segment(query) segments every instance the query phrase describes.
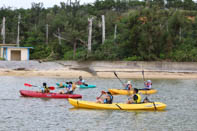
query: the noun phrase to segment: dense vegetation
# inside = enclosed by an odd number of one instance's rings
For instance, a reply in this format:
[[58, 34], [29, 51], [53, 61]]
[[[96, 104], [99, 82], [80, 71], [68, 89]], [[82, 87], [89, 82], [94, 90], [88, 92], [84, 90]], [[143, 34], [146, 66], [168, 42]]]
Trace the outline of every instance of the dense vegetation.
[[[137, 61], [141, 60], [152, 61], [158, 60], [177, 61], [197, 61], [197, 4], [191, 0], [166, 0], [166, 3], [162, 0], [148, 0], [144, 1], [132, 0], [98, 0], [92, 4], [82, 5], [81, 6], [77, 0], [74, 2], [60, 3], [60, 6], [55, 5], [54, 7], [45, 9], [42, 3], [32, 3], [31, 9], [21, 9], [1, 8], [0, 11], [0, 19], [6, 16], [6, 43], [16, 43], [18, 14], [22, 17], [20, 26], [21, 30], [20, 35], [20, 46], [30, 46], [35, 48], [31, 52], [31, 59], [66, 60], [124, 60]], [[94, 17], [93, 22], [92, 47], [92, 51], [91, 53], [87, 51], [88, 32], [88, 18]], [[106, 39], [104, 45], [102, 42], [101, 15], [105, 15], [106, 33]], [[46, 40], [46, 24], [49, 24], [49, 38], [48, 43]], [[116, 24], [117, 26], [117, 35], [115, 40], [114, 38], [114, 29]], [[61, 34], [61, 42], [57, 39], [57, 34]]]

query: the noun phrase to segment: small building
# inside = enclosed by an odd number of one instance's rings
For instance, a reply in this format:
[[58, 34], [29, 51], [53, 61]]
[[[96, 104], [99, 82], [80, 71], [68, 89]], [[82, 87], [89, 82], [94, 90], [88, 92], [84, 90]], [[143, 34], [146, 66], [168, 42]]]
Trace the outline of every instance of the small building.
[[6, 59], [4, 60], [13, 61], [22, 61], [29, 60], [30, 54], [30, 49], [33, 49], [33, 47], [24, 47], [8, 46], [1, 46], [0, 49], [0, 57]]

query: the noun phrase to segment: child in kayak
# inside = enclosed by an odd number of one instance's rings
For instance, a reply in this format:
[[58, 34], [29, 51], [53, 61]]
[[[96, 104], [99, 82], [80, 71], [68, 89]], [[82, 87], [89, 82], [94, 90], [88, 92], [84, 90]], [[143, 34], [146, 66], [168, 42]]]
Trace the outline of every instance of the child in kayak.
[[148, 81], [144, 81], [144, 86], [145, 86], [144, 90], [150, 90], [152, 88], [152, 84], [151, 80], [146, 80]]
[[131, 90], [132, 89], [132, 85], [130, 81], [128, 81], [125, 87], [125, 90]]
[[71, 82], [67, 82], [67, 86], [65, 87], [66, 91], [64, 92], [63, 90], [58, 93], [62, 94], [73, 94], [74, 90], [77, 88], [76, 84]]
[[141, 103], [141, 97], [138, 93], [138, 89], [136, 88], [134, 88], [134, 92], [133, 95], [132, 95], [129, 97], [127, 102], [125, 103], [130, 104], [137, 104]]
[[50, 90], [46, 83], [44, 81], [43, 86], [41, 90], [42, 93], [50, 93]]
[[[102, 93], [100, 97], [97, 97], [97, 99], [96, 103], [108, 104], [112, 104], [113, 100], [113, 97], [111, 93], [109, 92], [102, 91], [101, 93]], [[101, 98], [101, 96], [102, 96], [102, 97]]]
[[82, 76], [79, 76], [79, 81], [77, 81], [78, 86], [79, 85], [83, 85], [88, 86], [88, 84], [86, 84], [84, 78], [83, 80]]

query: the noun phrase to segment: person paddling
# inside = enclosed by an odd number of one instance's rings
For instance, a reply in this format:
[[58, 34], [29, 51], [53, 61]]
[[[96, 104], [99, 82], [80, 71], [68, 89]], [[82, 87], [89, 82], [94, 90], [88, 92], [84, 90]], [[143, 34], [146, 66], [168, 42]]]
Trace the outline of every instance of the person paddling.
[[128, 81], [125, 87], [125, 90], [131, 90], [132, 88], [132, 86], [131, 81]]
[[65, 87], [66, 91], [65, 92], [62, 90], [58, 93], [63, 94], [73, 94], [73, 93], [77, 87], [75, 83], [69, 82], [65, 83], [68, 85]]
[[130, 104], [137, 104], [141, 103], [141, 97], [138, 93], [138, 89], [136, 88], [134, 88], [133, 93], [134, 94], [129, 97], [127, 102], [125, 103]]
[[44, 81], [42, 89], [42, 93], [50, 93], [50, 90], [46, 83]]
[[88, 84], [86, 84], [84, 78], [83, 80], [82, 76], [79, 76], [79, 81], [77, 81], [78, 86], [79, 85], [83, 85], [88, 86]]
[[148, 81], [144, 81], [144, 86], [145, 86], [144, 90], [150, 90], [152, 87], [152, 81], [150, 80], [146, 80]]
[[[97, 97], [97, 99], [96, 103], [108, 104], [112, 104], [113, 100], [113, 97], [111, 93], [109, 92], [102, 91], [101, 93], [102, 93], [100, 97]], [[101, 98], [101, 96], [102, 96], [102, 97]]]

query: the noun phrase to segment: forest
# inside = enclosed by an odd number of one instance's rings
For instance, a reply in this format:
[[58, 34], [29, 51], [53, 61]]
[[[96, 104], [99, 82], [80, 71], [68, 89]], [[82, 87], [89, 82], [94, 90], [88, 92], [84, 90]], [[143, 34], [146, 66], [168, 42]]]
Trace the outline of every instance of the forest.
[[[97, 0], [93, 3], [89, 4], [80, 4], [79, 0], [72, 1], [68, 0], [65, 2], [61, 2], [60, 6], [55, 5], [51, 8], [44, 8], [43, 3], [32, 3], [32, 7], [29, 9], [13, 9], [10, 7], [4, 7], [0, 8], [0, 20], [6, 19], [5, 26], [6, 44], [16, 43], [17, 39], [17, 35], [19, 16], [20, 14], [20, 46], [33, 47], [30, 54], [31, 59], [56, 60], [78, 60], [82, 61], [89, 60], [109, 60], [132, 61], [166, 61], [189, 62], [197, 62], [197, 2], [190, 0]], [[3, 40], [2, 36], [0, 36], [1, 44]], [[3, 22], [0, 21], [2, 29]]]

